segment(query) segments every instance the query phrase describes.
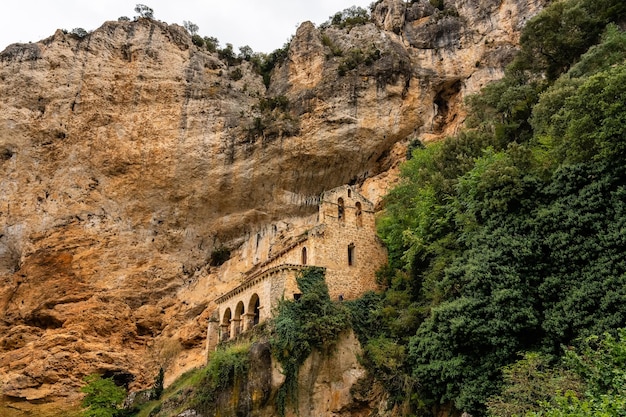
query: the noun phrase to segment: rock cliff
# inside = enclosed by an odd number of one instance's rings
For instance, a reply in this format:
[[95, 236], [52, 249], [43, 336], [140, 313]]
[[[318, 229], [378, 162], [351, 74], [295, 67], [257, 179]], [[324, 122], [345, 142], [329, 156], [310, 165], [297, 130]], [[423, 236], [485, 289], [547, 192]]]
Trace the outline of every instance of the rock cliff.
[[[59, 31], [41, 42], [11, 45], [0, 54], [0, 379], [4, 401], [72, 401], [84, 375], [95, 372], [114, 376], [134, 389], [151, 384], [160, 364], [167, 367], [169, 381], [183, 369], [203, 363], [205, 355], [204, 339], [207, 320], [214, 308], [211, 301], [255, 260], [244, 256], [257, 232], [274, 224], [296, 225], [316, 208], [308, 204], [324, 190], [346, 183], [358, 184], [365, 195], [377, 203], [395, 177], [395, 169], [412, 139], [430, 140], [455, 131], [463, 121], [462, 99], [501, 75], [517, 46], [519, 30], [548, 0], [446, 0], [435, 7], [428, 1], [382, 0], [375, 5], [371, 23], [348, 28], [301, 25], [290, 44], [286, 59], [274, 69], [268, 88], [249, 61], [232, 65], [196, 45], [182, 27], [142, 18], [131, 22], [107, 22], [84, 38]], [[211, 253], [225, 245], [234, 255], [223, 267], [210, 267]]]

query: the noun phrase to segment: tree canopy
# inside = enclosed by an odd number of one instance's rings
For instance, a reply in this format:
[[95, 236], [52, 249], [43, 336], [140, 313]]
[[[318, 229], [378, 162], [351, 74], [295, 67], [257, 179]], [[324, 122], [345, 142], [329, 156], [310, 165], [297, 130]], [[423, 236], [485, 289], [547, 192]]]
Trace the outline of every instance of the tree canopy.
[[[468, 124], [462, 132], [435, 144], [415, 147], [409, 160], [402, 168], [402, 182], [387, 195], [379, 230], [390, 251], [390, 265], [380, 275], [388, 290], [375, 303], [371, 317], [386, 318], [374, 339], [364, 341], [374, 369], [411, 380], [416, 392], [403, 398], [414, 408], [426, 414], [444, 403], [477, 416], [485, 415], [487, 400], [502, 391], [503, 368], [517, 362], [520, 352], [539, 352], [550, 367], [563, 355], [563, 346], [577, 345], [586, 338], [626, 326], [626, 168], [626, 33], [616, 24], [626, 21], [626, 7], [620, 0], [569, 0], [554, 2], [528, 23], [521, 37], [521, 51], [505, 72], [505, 78], [487, 86], [481, 93], [468, 99]], [[401, 362], [391, 370], [375, 352], [381, 341], [394, 341]], [[398, 337], [394, 329], [403, 326], [410, 333]]]

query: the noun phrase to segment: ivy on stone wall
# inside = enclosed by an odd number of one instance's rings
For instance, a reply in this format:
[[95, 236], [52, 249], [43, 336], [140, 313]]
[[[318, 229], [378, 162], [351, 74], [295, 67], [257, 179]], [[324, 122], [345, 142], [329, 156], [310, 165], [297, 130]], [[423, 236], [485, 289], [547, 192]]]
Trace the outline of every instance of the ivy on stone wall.
[[281, 363], [285, 377], [285, 381], [279, 390], [276, 401], [279, 414], [284, 417], [287, 404], [297, 408], [297, 390], [298, 370], [314, 349], [327, 350], [333, 346], [341, 332], [347, 329], [350, 323], [348, 310], [340, 303], [331, 301], [324, 277], [324, 269], [315, 267], [304, 269], [297, 278], [298, 286], [302, 292], [302, 296], [297, 300], [283, 300], [279, 303], [277, 314], [273, 323], [274, 330], [271, 342], [273, 356]]

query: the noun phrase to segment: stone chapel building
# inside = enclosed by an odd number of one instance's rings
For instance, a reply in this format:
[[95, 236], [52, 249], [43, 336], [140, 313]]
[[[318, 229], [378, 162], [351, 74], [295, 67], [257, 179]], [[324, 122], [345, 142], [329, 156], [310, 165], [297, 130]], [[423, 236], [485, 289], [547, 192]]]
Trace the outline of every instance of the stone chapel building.
[[240, 284], [216, 299], [218, 321], [209, 322], [208, 350], [212, 351], [219, 341], [231, 339], [270, 317], [281, 298], [296, 299], [301, 295], [296, 282], [296, 275], [305, 268], [312, 266], [325, 268], [325, 277], [331, 299], [354, 299], [366, 292], [377, 288], [375, 277], [376, 270], [387, 261], [387, 251], [376, 232], [373, 204], [347, 184], [322, 193], [318, 209], [317, 224], [305, 232], [292, 238], [289, 245], [251, 268], [245, 275]]

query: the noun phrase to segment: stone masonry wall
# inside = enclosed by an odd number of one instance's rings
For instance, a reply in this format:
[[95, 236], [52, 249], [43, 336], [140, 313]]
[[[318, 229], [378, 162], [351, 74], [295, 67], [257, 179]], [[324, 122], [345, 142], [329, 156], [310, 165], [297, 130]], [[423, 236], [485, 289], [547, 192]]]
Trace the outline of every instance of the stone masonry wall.
[[[325, 192], [319, 207], [319, 224], [298, 236], [292, 236], [292, 243], [285, 248], [280, 255], [257, 264], [243, 284], [233, 290], [233, 293], [218, 301], [220, 326], [223, 334], [229, 329], [231, 337], [250, 327], [249, 314], [253, 307], [250, 303], [256, 293], [260, 299], [259, 321], [263, 321], [272, 316], [273, 310], [282, 298], [293, 299], [294, 294], [301, 292], [297, 286], [296, 277], [300, 270], [306, 266], [318, 266], [326, 268], [326, 281], [331, 299], [355, 299], [367, 291], [377, 289], [375, 271], [388, 260], [386, 249], [376, 234], [373, 204], [347, 185]], [[244, 306], [243, 322], [238, 320], [237, 313], [242, 310], [236, 307], [242, 301]], [[225, 319], [225, 312], [230, 308], [232, 321], [229, 325]]]

